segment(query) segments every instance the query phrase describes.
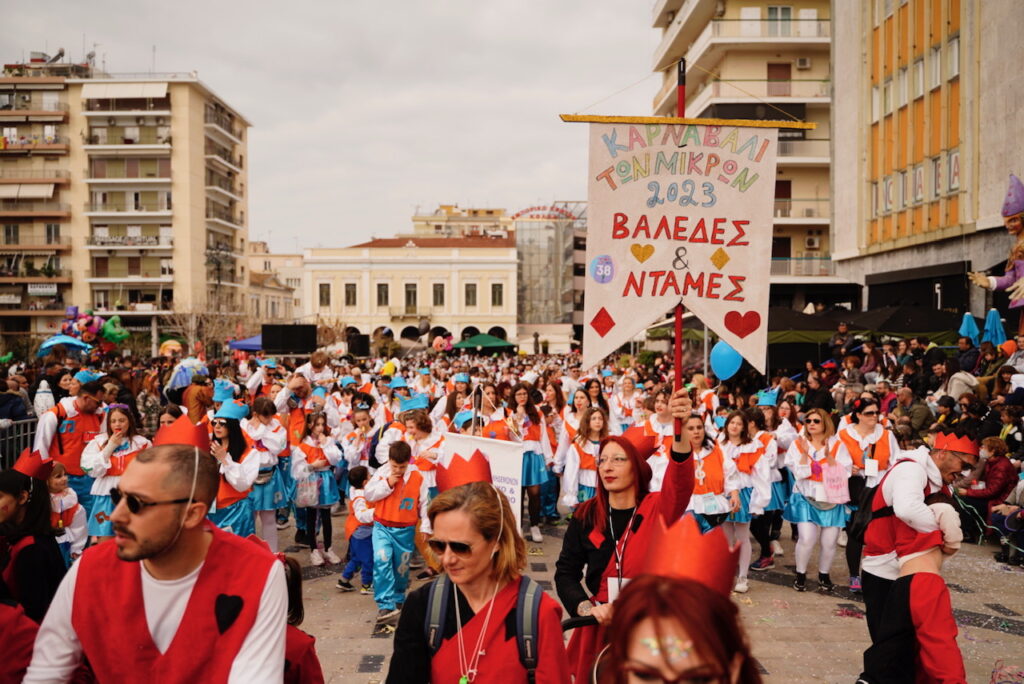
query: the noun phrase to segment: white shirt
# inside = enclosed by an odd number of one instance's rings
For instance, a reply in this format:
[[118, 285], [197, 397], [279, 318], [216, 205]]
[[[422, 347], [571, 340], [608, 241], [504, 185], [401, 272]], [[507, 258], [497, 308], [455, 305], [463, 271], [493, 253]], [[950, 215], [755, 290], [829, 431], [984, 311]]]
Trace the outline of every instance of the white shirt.
[[[247, 635], [233, 663], [228, 682], [238, 684], [281, 682], [283, 678], [288, 599], [283, 566], [275, 561], [272, 566], [263, 590], [255, 622]], [[40, 627], [35, 643], [32, 661], [23, 682], [49, 684], [68, 681], [81, 659], [82, 648], [71, 622], [72, 609], [79, 564], [75, 562], [67, 572]], [[147, 624], [154, 643], [161, 653], [166, 651], [177, 632], [202, 565], [187, 576], [174, 580], [155, 580], [140, 562], [144, 606]], [[130, 644], [117, 644], [118, 649], [128, 649]]]

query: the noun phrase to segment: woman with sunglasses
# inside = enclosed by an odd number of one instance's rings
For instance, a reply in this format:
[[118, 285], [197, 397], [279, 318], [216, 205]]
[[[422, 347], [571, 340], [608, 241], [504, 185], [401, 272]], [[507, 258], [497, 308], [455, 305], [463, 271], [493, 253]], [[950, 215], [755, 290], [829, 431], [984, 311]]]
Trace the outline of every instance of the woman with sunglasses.
[[112, 404], [107, 407], [104, 430], [86, 445], [82, 455], [81, 467], [94, 481], [91, 488], [92, 502], [88, 517], [88, 533], [99, 542], [111, 539], [114, 533], [110, 517], [114, 508], [110, 495], [110, 490], [116, 487], [124, 470], [138, 453], [152, 446], [151, 441], [139, 434], [133, 413], [126, 404]]
[[[880, 424], [880, 407], [878, 401], [872, 398], [859, 398], [853, 402], [850, 425], [839, 429], [836, 440], [831, 449], [832, 457], [841, 462], [851, 461], [852, 466], [849, 481], [850, 509], [855, 508], [865, 488], [875, 487], [899, 455], [899, 448], [895, 435]], [[850, 577], [850, 590], [856, 592], [861, 592], [860, 571], [860, 559], [864, 543], [851, 537], [846, 541], [846, 556]]]
[[[668, 523], [683, 516], [693, 490], [693, 467], [689, 460], [691, 452], [690, 440], [682, 435], [676, 435], [661, 492], [649, 491], [651, 472], [647, 460], [657, 447], [656, 439], [644, 435], [642, 428], [637, 427], [620, 436], [609, 436], [602, 441], [597, 465], [598, 477], [596, 495], [577, 509], [565, 533], [554, 577], [559, 599], [573, 617], [591, 615], [598, 620], [598, 627], [583, 627], [575, 630], [568, 646], [570, 665], [579, 682], [590, 672], [603, 638], [603, 630], [612, 617], [612, 604], [625, 580], [640, 574], [653, 520], [659, 515]], [[670, 405], [673, 417], [683, 419], [691, 414], [692, 404], [684, 389], [673, 394]]]
[[[394, 650], [386, 682], [390, 684], [414, 684], [432, 682], [502, 681], [511, 684], [527, 683], [527, 672], [520, 660], [516, 638], [509, 638], [508, 629], [518, 630], [516, 608], [525, 578], [522, 573], [527, 561], [524, 539], [517, 531], [512, 508], [506, 497], [489, 483], [477, 482], [452, 488], [435, 497], [427, 511], [434, 532], [427, 545], [440, 562], [446, 575], [409, 593], [394, 637]], [[542, 593], [535, 621], [537, 666], [533, 681], [539, 684], [563, 684], [570, 681], [560, 622], [561, 609], [553, 599]], [[440, 636], [433, 644], [428, 640], [429, 606], [435, 609]], [[449, 589], [438, 596], [434, 595], [436, 582], [448, 582]]]
[[243, 537], [256, 534], [255, 527], [253, 502], [249, 495], [259, 473], [260, 460], [241, 427], [240, 421], [250, 415], [248, 406], [238, 401], [225, 401], [211, 422], [212, 434], [210, 442], [210, 452], [219, 463], [220, 482], [213, 509], [208, 515], [209, 519], [220, 528]]
[[[305, 517], [308, 541], [311, 549], [310, 563], [318, 567], [326, 562], [337, 565], [341, 560], [332, 549], [332, 526], [330, 508], [340, 501], [340, 492], [332, 469], [341, 459], [342, 453], [337, 444], [331, 437], [328, 429], [326, 416], [322, 413], [310, 413], [306, 418], [302, 441], [292, 449], [291, 472], [297, 484], [311, 479], [317, 483], [318, 498], [316, 505], [305, 508]], [[316, 531], [318, 517], [322, 528], [324, 552], [319, 551], [316, 540]]]
[[798, 540], [796, 546], [796, 579], [793, 586], [799, 592], [806, 591], [806, 572], [815, 543], [820, 539], [818, 591], [831, 591], [834, 587], [829, 574], [836, 550], [839, 534], [847, 523], [848, 511], [845, 505], [829, 502], [825, 487], [826, 471], [841, 469], [843, 478], [849, 478], [852, 466], [847, 453], [833, 454], [835, 440], [832, 419], [822, 409], [811, 409], [805, 417], [804, 428], [785, 454], [785, 465], [794, 478], [795, 483], [784, 513], [785, 520], [796, 525], [798, 530]]

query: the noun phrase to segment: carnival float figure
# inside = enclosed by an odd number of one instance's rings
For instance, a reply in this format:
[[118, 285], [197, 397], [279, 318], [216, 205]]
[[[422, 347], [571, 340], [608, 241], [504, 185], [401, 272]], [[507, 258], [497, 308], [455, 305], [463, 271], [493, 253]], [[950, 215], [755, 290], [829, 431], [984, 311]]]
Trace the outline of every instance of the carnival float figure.
[[992, 290], [1006, 290], [1010, 297], [1010, 309], [1019, 310], [1018, 334], [1024, 334], [1024, 183], [1015, 175], [1011, 174], [1008, 191], [1002, 209], [1004, 224], [1009, 234], [1014, 237], [1015, 242], [1010, 251], [1004, 274], [998, 277], [976, 272], [969, 273], [969, 278], [975, 285]]

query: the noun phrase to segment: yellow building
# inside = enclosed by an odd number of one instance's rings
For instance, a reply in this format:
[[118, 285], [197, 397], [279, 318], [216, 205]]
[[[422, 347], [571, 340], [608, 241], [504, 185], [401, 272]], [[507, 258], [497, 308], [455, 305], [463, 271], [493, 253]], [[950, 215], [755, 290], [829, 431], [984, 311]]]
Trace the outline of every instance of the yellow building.
[[662, 84], [651, 105], [655, 116], [677, 115], [677, 66], [680, 59], [686, 59], [686, 116], [693, 117], [800, 120], [817, 123], [816, 130], [780, 130], [776, 183], [771, 278], [771, 304], [802, 307], [810, 302], [831, 303], [848, 302], [855, 291], [843, 278], [837, 278], [830, 256], [830, 156], [832, 84], [829, 56], [832, 28], [829, 0], [797, 0], [785, 3], [744, 0], [657, 0], [653, 11], [652, 24], [662, 35], [654, 56], [653, 69], [661, 74]]
[[857, 3], [833, 1], [834, 24], [845, 27], [833, 44], [833, 68], [838, 85], [832, 126], [844, 134], [834, 136], [834, 254], [840, 273], [867, 286], [867, 305], [903, 303], [979, 312], [987, 306], [984, 290], [968, 288], [966, 271], [1002, 267], [1010, 242], [997, 231], [1002, 225], [999, 213], [1009, 173], [1024, 174], [1024, 148], [1020, 133], [1024, 128], [1024, 106], [1019, 105], [1024, 79], [1016, 46], [1024, 23], [1024, 4], [1013, 0], [883, 0]]
[[461, 208], [454, 204], [439, 206], [434, 212], [427, 214], [416, 213], [413, 217], [413, 235], [429, 235], [449, 237], [482, 235], [489, 234], [493, 235], [509, 231], [512, 227], [512, 220], [504, 208]]
[[244, 256], [247, 237], [246, 145], [248, 122], [192, 74], [149, 74], [126, 77], [104, 74], [88, 63], [66, 64], [36, 56], [28, 63], [6, 65], [0, 84], [0, 123], [5, 143], [0, 150], [0, 182], [5, 243], [1, 245], [5, 276], [0, 276], [3, 333], [52, 333], [58, 326], [63, 307], [71, 304], [106, 315], [119, 314], [130, 327], [150, 326], [161, 315], [214, 310], [241, 312], [247, 280]]
[[[367, 334], [374, 340], [389, 336], [398, 339], [426, 342], [438, 335], [453, 335], [456, 341], [482, 332], [516, 341], [517, 254], [514, 231], [503, 235], [454, 237], [411, 235], [372, 240], [349, 247], [306, 249], [304, 255], [303, 297], [317, 324], [346, 327], [348, 334]], [[430, 331], [421, 337], [419, 331], [421, 325]], [[307, 316], [305, 322], [315, 322]]]
[[274, 275], [279, 283], [291, 291], [291, 301], [287, 318], [301, 319], [306, 316], [305, 305], [302, 297], [303, 257], [302, 253], [272, 253], [267, 243], [263, 241], [250, 241], [248, 259], [250, 275], [250, 281], [254, 288], [257, 275]]

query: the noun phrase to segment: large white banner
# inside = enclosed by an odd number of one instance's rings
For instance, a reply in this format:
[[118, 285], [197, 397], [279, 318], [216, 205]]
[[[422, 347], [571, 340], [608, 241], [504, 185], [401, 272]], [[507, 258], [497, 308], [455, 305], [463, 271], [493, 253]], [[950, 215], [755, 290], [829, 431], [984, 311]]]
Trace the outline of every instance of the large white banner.
[[778, 128], [716, 124], [590, 123], [587, 252], [583, 356], [583, 366], [588, 369], [671, 310], [679, 301], [762, 373], [766, 367], [767, 317]]
[[522, 532], [521, 509], [523, 447], [522, 443], [449, 433], [445, 437], [438, 465], [446, 469], [471, 470], [464, 464], [453, 464], [454, 459], [461, 459], [467, 463], [481, 455], [489, 462], [492, 483], [507, 497], [515, 517], [518, 529]]

